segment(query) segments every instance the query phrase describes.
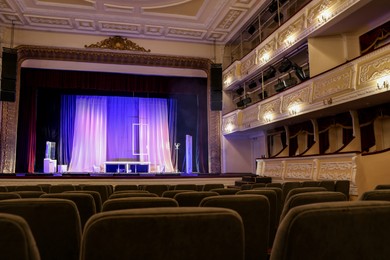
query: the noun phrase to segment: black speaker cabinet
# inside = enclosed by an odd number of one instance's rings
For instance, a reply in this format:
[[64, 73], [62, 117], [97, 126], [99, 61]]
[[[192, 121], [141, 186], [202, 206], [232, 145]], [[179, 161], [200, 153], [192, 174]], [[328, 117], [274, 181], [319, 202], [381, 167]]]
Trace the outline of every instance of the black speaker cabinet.
[[14, 102], [16, 95], [16, 87], [17, 65], [17, 50], [9, 48], [3, 48], [2, 57], [2, 65], [1, 78], [0, 97], [0, 101], [5, 101]]
[[210, 102], [211, 102], [210, 106], [212, 111], [221, 111], [222, 109], [222, 65], [220, 64], [211, 64], [210, 75], [211, 93]]

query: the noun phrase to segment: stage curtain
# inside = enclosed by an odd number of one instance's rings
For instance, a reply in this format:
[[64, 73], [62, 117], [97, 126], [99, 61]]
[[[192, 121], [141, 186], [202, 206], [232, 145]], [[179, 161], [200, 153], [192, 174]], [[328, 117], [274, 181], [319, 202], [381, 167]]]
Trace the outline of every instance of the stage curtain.
[[[171, 156], [169, 136], [167, 100], [166, 99], [152, 98], [139, 98], [139, 120], [141, 126], [147, 126], [149, 131], [140, 131], [139, 139], [140, 149], [140, 161], [145, 162], [150, 162], [155, 165], [168, 172], [173, 172], [173, 168]], [[150, 136], [145, 136], [142, 134], [148, 132]]]
[[60, 126], [59, 145], [58, 149], [59, 153], [58, 159], [58, 163], [61, 164], [69, 165], [71, 159], [73, 143], [73, 139], [75, 118], [76, 100], [76, 96], [72, 95], [62, 95], [61, 98]]
[[100, 168], [106, 160], [107, 132], [107, 97], [87, 96], [78, 96], [76, 99], [76, 104], [75, 119], [73, 144], [71, 161], [69, 167], [69, 172], [85, 172], [98, 171], [93, 167], [97, 167], [100, 172]]
[[128, 97], [108, 97], [108, 103], [107, 112], [108, 116], [107, 121], [107, 161], [139, 161], [139, 157], [133, 153], [132, 141], [133, 131], [133, 125], [139, 123], [139, 117], [138, 113], [139, 107], [138, 103], [138, 98]]
[[[168, 102], [168, 121], [170, 146], [171, 157], [172, 165], [176, 165], [175, 147], [174, 146], [177, 141], [177, 100], [175, 99], [169, 99]], [[199, 128], [199, 125], [196, 127]]]

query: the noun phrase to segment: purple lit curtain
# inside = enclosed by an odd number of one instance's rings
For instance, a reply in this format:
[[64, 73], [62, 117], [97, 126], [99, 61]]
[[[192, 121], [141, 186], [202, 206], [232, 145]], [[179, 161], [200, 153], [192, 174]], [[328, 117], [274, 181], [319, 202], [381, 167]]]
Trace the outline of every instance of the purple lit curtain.
[[138, 103], [138, 98], [126, 97], [108, 97], [108, 104], [107, 111], [108, 109], [107, 128], [107, 160], [112, 161], [116, 160], [135, 161], [139, 160], [138, 156], [133, 154], [131, 142], [133, 134], [133, 125], [139, 123], [139, 117], [138, 112], [139, 108]]
[[100, 167], [106, 161], [107, 112], [107, 97], [85, 96], [78, 96], [76, 99], [75, 122], [74, 127], [74, 133], [72, 153], [69, 169], [70, 172], [83, 172], [94, 171], [94, 167]]
[[147, 127], [143, 129], [140, 128], [139, 142], [140, 154], [140, 161], [145, 162], [149, 162], [158, 168], [163, 169], [168, 172], [173, 172], [173, 167], [171, 157], [171, 147], [169, 138], [168, 115], [168, 107], [166, 99], [152, 98], [139, 98], [139, 111], [140, 127]]
[[74, 126], [75, 115], [76, 101], [76, 96], [72, 95], [61, 95], [61, 107], [65, 108], [67, 109], [61, 109], [60, 129], [59, 142], [59, 154], [58, 158], [59, 162], [57, 163], [62, 164], [69, 165], [71, 159], [73, 142]]

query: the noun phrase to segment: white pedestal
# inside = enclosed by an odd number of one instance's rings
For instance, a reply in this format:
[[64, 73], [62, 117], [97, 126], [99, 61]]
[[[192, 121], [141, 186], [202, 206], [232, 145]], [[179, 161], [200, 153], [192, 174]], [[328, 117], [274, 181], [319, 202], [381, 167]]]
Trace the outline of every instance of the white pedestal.
[[57, 160], [54, 160], [49, 158], [45, 158], [44, 161], [44, 173], [54, 173], [56, 171], [57, 167]]

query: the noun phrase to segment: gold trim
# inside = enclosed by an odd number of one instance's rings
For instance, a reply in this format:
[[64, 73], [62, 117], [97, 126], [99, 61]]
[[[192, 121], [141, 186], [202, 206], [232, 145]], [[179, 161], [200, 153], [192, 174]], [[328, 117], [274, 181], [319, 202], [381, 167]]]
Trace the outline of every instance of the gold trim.
[[85, 44], [85, 48], [96, 48], [103, 49], [122, 50], [135, 51], [146, 52], [150, 52], [151, 50], [150, 49], [146, 50], [145, 48], [141, 47], [137, 44], [132, 41], [127, 39], [120, 36], [113, 36], [115, 37], [110, 37], [94, 44], [86, 45]]

